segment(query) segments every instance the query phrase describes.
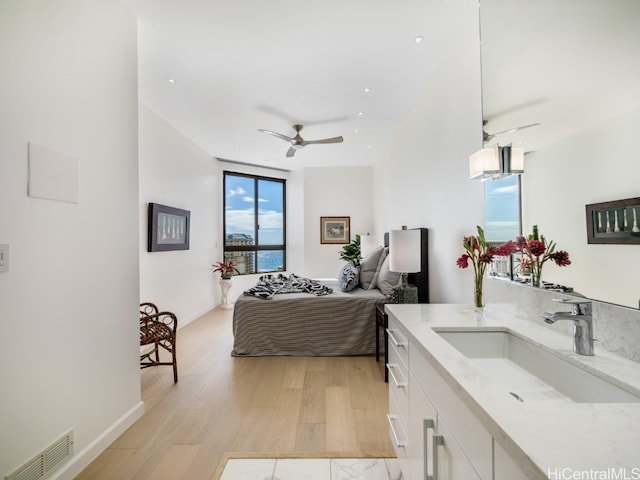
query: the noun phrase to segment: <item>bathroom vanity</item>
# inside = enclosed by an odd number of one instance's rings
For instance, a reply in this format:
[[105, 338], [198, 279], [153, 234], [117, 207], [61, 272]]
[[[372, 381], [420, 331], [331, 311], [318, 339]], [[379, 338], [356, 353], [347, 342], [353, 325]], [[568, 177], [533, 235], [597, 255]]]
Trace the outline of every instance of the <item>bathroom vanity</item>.
[[572, 351], [573, 337], [546, 326], [541, 316], [533, 317], [519, 311], [515, 305], [488, 305], [482, 312], [469, 305], [441, 304], [393, 305], [385, 306], [389, 317], [389, 421], [391, 438], [405, 478], [413, 480], [476, 480], [505, 480], [567, 478], [640, 478], [640, 364], [596, 347], [594, 356], [578, 355]]

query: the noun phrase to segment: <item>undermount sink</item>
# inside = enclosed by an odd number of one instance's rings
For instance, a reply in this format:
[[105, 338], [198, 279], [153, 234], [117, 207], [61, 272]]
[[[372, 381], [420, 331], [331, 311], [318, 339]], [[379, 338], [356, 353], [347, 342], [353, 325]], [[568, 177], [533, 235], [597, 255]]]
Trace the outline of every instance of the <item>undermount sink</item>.
[[496, 383], [503, 385], [514, 398], [524, 402], [557, 401], [584, 403], [617, 403], [640, 402], [640, 397], [629, 392], [595, 375], [531, 342], [504, 330], [456, 330], [435, 330], [438, 334], [472, 362]]

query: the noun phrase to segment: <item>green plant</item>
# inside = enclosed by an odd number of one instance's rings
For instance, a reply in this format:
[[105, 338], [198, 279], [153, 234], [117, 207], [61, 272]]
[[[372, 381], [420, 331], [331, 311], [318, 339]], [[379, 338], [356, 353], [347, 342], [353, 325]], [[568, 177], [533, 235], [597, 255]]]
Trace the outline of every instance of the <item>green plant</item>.
[[342, 247], [342, 251], [339, 252], [340, 258], [346, 261], [357, 260], [362, 259], [361, 254], [360, 235], [356, 233], [355, 239], [350, 243]]
[[226, 259], [222, 262], [216, 262], [216, 264], [211, 266], [215, 267], [212, 272], [221, 272], [221, 278], [226, 279], [230, 279], [233, 274], [235, 273], [239, 274], [240, 273], [236, 266], [235, 262], [231, 260], [226, 260]]

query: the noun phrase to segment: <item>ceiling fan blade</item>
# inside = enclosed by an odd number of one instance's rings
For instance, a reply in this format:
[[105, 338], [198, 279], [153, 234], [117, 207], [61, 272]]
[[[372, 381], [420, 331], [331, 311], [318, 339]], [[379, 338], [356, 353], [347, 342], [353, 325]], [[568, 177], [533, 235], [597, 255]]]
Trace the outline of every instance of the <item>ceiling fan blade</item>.
[[540, 123], [533, 123], [535, 124], [531, 124], [517, 127], [495, 133], [488, 135], [492, 138], [498, 135], [505, 134], [513, 133], [527, 128], [540, 125]]
[[296, 152], [296, 149], [292, 147], [290, 148], [289, 148], [286, 154], [286, 157], [289, 158], [294, 156]]
[[327, 138], [328, 139], [314, 140], [304, 141], [303, 143], [304, 145], [313, 144], [327, 144], [342, 143], [343, 141], [343, 137], [341, 136], [337, 136], [339, 137]]
[[259, 131], [276, 137], [289, 142], [293, 139], [292, 138], [277, 132], [269, 130], [263, 129], [259, 129]]

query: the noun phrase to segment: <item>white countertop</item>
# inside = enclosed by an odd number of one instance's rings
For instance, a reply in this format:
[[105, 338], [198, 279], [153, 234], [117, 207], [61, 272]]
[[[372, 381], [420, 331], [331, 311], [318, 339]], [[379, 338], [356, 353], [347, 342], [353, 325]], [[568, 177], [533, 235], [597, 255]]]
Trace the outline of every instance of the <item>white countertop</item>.
[[596, 341], [594, 356], [583, 356], [572, 353], [573, 337], [558, 332], [543, 323], [542, 317], [532, 318], [519, 313], [516, 305], [488, 305], [481, 314], [470, 305], [442, 304], [421, 304], [405, 305], [387, 304], [387, 312], [394, 317], [408, 330], [409, 336], [478, 419], [526, 474], [533, 478], [609, 478], [640, 479], [640, 403], [518, 402], [501, 386], [484, 373], [433, 330], [449, 328], [475, 330], [483, 328], [498, 328], [508, 330], [535, 343], [548, 347], [563, 357], [604, 379], [640, 396], [640, 364], [598, 348]]

